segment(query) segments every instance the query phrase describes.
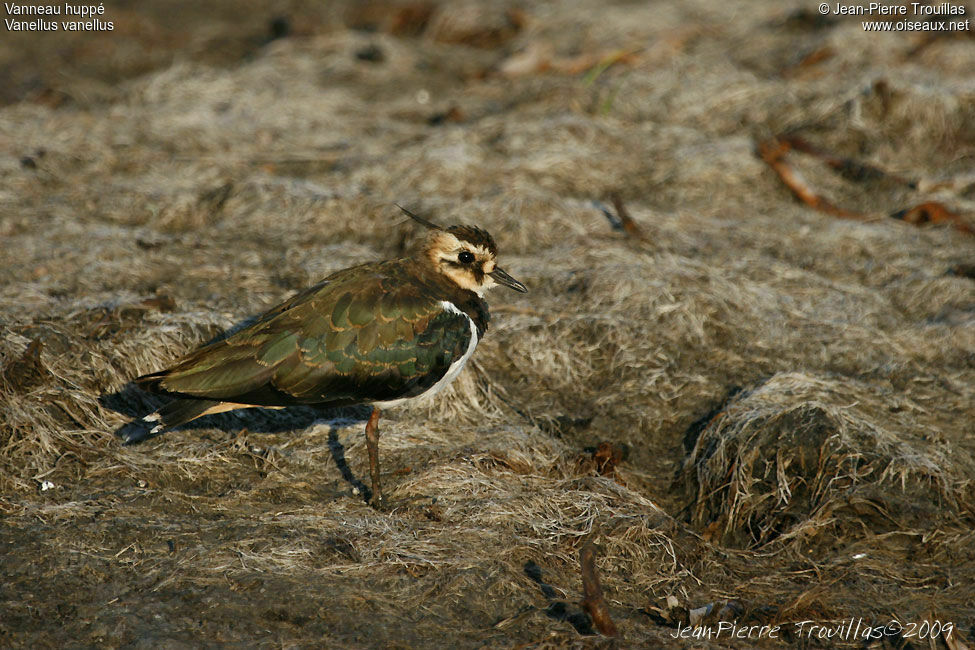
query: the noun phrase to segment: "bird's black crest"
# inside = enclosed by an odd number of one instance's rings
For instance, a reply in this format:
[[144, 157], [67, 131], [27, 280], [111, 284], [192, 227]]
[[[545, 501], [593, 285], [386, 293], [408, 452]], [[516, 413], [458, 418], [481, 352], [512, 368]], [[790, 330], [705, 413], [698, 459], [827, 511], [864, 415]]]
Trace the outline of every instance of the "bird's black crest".
[[436, 224], [424, 218], [423, 218], [398, 204], [395, 204], [397, 207], [413, 220], [430, 229], [437, 230], [443, 230], [443, 228]]
[[497, 256], [497, 247], [491, 235], [484, 230], [474, 226], [454, 225], [445, 230], [452, 234], [462, 241], [464, 241], [476, 246], [479, 246], [490, 251], [493, 255]]

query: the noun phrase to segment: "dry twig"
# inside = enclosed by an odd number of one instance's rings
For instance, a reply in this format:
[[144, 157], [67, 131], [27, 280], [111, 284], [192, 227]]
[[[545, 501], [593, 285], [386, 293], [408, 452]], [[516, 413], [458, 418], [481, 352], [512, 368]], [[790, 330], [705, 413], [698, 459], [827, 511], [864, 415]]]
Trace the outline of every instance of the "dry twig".
[[758, 144], [758, 151], [760, 156], [779, 176], [782, 180], [802, 202], [817, 210], [837, 217], [849, 219], [866, 219], [865, 215], [840, 208], [815, 192], [795, 169], [785, 159], [785, 155], [795, 146], [789, 140], [776, 138]]
[[610, 615], [608, 607], [603, 596], [595, 566], [595, 550], [591, 542], [586, 542], [581, 549], [579, 555], [583, 586], [583, 593], [584, 597], [581, 603], [582, 608], [590, 615], [597, 630], [605, 636], [614, 637], [620, 637], [619, 633]]
[[634, 239], [641, 241], [648, 241], [642, 230], [632, 218], [625, 206], [619, 193], [615, 191], [609, 196], [616, 214], [601, 202], [593, 201], [594, 205], [601, 211], [610, 223], [611, 227], [615, 230], [623, 232]]
[[950, 223], [958, 230], [970, 234], [975, 234], [975, 229], [964, 220], [961, 215], [953, 212], [939, 202], [925, 202], [912, 208], [899, 211], [892, 214], [892, 218], [898, 219], [917, 226], [928, 224], [937, 224]]
[[[791, 150], [803, 152], [822, 161], [846, 179], [858, 182], [881, 179], [890, 179], [916, 190], [917, 182], [887, 172], [877, 167], [848, 158], [837, 156], [813, 146], [799, 136], [782, 136], [759, 143], [757, 148], [760, 156], [779, 176], [782, 180], [802, 202], [817, 210], [840, 218], [862, 220], [870, 219], [868, 215], [838, 207], [812, 189], [795, 168], [784, 159]], [[916, 206], [894, 212], [890, 216], [914, 225], [950, 223], [955, 229], [968, 234], [975, 234], [975, 230], [963, 217], [937, 202], [926, 202]]]

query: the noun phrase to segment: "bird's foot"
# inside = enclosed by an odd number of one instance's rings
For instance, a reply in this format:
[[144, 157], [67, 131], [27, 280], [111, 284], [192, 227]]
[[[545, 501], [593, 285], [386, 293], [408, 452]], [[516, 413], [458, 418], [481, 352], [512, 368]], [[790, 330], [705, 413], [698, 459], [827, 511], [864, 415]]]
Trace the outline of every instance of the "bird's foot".
[[368, 504], [373, 508], [379, 512], [389, 512], [391, 509], [391, 503], [385, 498], [381, 492], [374, 492], [372, 497], [369, 499]]

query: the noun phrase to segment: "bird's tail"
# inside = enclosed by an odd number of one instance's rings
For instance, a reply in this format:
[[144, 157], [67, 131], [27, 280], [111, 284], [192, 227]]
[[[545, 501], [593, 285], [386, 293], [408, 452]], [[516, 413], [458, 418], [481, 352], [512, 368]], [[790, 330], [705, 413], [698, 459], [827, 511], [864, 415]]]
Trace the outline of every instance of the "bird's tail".
[[122, 435], [126, 444], [136, 443], [170, 428], [178, 426], [199, 417], [220, 403], [219, 401], [196, 399], [185, 399], [177, 398], [150, 414], [133, 423], [143, 425], [130, 427], [130, 431], [126, 431]]

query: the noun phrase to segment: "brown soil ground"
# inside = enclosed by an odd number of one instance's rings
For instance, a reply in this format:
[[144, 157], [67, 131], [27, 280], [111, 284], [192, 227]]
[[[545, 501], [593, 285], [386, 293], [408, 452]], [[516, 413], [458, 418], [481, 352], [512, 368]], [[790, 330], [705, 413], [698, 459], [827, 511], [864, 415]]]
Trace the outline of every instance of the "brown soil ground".
[[[105, 5], [112, 32], [2, 33], [0, 65], [0, 647], [347, 647], [860, 646], [961, 648], [975, 639], [975, 218], [975, 43], [971, 31], [865, 33], [859, 17], [821, 16], [816, 5], [757, 1], [476, 3], [472, 2], [116, 2]], [[495, 234], [504, 267], [530, 287], [530, 294], [494, 291], [492, 328], [457, 383], [434, 402], [388, 413], [383, 421], [382, 468], [392, 512], [375, 512], [361, 498], [368, 474], [361, 411], [251, 411], [210, 417], [136, 446], [121, 446], [116, 430], [161, 403], [128, 384], [336, 269], [409, 251], [418, 234], [394, 201], [443, 223], [477, 223]], [[951, 637], [820, 638], [796, 622], [834, 627], [853, 618], [865, 625], [951, 623]], [[584, 609], [579, 554], [591, 543], [608, 611], [624, 641], [608, 640]], [[779, 638], [672, 640], [679, 623], [781, 624]]]

